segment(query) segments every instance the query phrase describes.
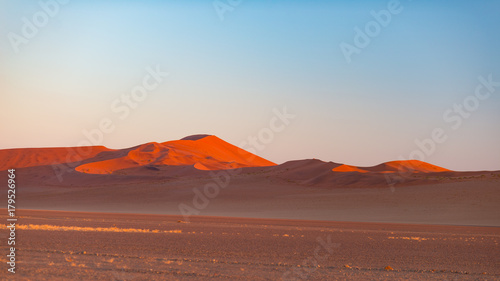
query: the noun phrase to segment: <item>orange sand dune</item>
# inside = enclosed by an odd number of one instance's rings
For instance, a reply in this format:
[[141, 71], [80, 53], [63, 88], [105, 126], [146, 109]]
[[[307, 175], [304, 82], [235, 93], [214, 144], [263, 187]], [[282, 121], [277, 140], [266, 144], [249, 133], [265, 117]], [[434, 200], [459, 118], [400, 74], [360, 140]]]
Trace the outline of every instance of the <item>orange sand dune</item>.
[[98, 174], [110, 174], [119, 170], [128, 169], [143, 166], [172, 166], [191, 165], [200, 170], [209, 170], [230, 169], [244, 167], [274, 166], [276, 164], [230, 144], [222, 140], [215, 136], [201, 135], [195, 135], [178, 140], [161, 143], [152, 142], [138, 146], [129, 150], [127, 154], [121, 157], [84, 164], [76, 167], [77, 171], [85, 173]]
[[332, 169], [332, 171], [337, 172], [353, 172], [368, 173], [368, 171], [363, 169], [358, 168], [358, 167], [347, 165], [343, 164], [345, 165], [342, 165]]
[[68, 163], [80, 161], [91, 158], [104, 151], [108, 151], [107, 147], [99, 146], [90, 146], [92, 147], [72, 148], [34, 148], [14, 149], [0, 150], [0, 171], [12, 168], [23, 168], [28, 167], [50, 165], [58, 163]]

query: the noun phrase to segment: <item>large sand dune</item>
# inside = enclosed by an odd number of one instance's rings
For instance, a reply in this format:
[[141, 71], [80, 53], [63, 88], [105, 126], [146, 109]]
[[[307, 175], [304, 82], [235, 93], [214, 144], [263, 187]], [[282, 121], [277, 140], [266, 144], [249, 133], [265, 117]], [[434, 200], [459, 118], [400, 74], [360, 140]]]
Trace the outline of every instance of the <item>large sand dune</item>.
[[154, 142], [141, 145], [128, 150], [126, 154], [120, 157], [89, 163], [76, 167], [77, 171], [85, 173], [98, 174], [109, 174], [120, 170], [134, 168], [142, 166], [148, 166], [152, 169], [158, 169], [158, 166], [186, 166], [193, 165], [196, 169], [205, 170], [233, 169], [242, 167], [271, 166], [275, 164], [232, 145], [214, 136], [196, 136], [192, 137], [187, 137], [181, 140], [158, 143]]

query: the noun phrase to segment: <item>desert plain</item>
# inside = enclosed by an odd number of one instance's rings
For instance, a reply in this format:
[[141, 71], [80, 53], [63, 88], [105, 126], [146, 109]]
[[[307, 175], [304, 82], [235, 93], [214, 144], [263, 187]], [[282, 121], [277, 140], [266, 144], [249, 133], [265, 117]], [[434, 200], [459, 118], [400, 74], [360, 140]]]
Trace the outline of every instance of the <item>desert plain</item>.
[[[103, 147], [90, 147], [83, 153], [75, 148], [49, 148], [0, 150], [0, 174], [6, 183], [0, 186], [2, 194], [7, 194], [7, 169], [16, 169], [16, 274], [1, 270], [0, 279], [10, 280], [500, 280], [500, 171], [457, 172], [420, 161], [391, 161], [370, 167], [358, 167], [315, 159], [295, 160], [278, 165], [234, 146], [214, 136], [196, 135], [180, 140], [161, 143], [149, 143], [126, 149], [114, 150]], [[7, 224], [7, 201], [3, 200], [0, 218]], [[4, 227], [2, 231], [2, 252], [6, 253], [8, 233]], [[7, 263], [6, 255], [2, 254], [2, 263]]]

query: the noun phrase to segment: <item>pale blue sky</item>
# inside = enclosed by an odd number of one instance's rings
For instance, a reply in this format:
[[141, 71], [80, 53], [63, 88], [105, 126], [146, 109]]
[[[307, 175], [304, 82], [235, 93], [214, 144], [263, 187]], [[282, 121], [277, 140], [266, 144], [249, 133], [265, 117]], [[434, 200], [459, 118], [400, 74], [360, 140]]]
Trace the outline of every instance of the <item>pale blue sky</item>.
[[[199, 133], [214, 134], [236, 145], [266, 128], [273, 117], [273, 108], [284, 108], [296, 116], [284, 130], [275, 134], [273, 140], [256, 150], [259, 155], [278, 163], [294, 159], [313, 158], [356, 165], [373, 165], [386, 161], [409, 157], [418, 148], [414, 141], [430, 137], [434, 128], [442, 128], [449, 138], [422, 160], [456, 170], [500, 170], [500, 86], [488, 99], [479, 101], [477, 108], [456, 130], [451, 129], [455, 122], [443, 120], [443, 113], [474, 93], [479, 77], [492, 74], [494, 82], [500, 80], [500, 1], [400, 1], [401, 13], [391, 15], [391, 21], [348, 63], [340, 48], [342, 42], [354, 45], [355, 27], [363, 29], [373, 18], [370, 12], [386, 9], [390, 1], [243, 1], [221, 19], [210, 1], [90, 1], [73, 1], [61, 6], [26, 44], [19, 44], [17, 54], [8, 34], [23, 36], [23, 16], [33, 23], [33, 16], [44, 12], [38, 1], [0, 1], [0, 127], [1, 133], [0, 148], [60, 146], [74, 146], [86, 139], [82, 131], [95, 129], [103, 118], [109, 118], [115, 126], [113, 132], [103, 134], [102, 144], [112, 148], [124, 148], [151, 141], [161, 142]], [[158, 66], [170, 75], [123, 119], [110, 108], [113, 102], [141, 83], [148, 67]]]

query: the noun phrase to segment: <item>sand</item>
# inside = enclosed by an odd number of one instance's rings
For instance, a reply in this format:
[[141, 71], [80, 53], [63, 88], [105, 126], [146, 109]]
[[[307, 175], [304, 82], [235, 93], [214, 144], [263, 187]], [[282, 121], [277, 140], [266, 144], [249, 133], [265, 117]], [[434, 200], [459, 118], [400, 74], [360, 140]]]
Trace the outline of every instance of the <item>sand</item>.
[[[217, 197], [209, 200], [207, 207], [199, 210], [198, 215], [320, 220], [372, 222], [414, 223], [460, 225], [500, 226], [500, 214], [499, 205], [500, 199], [498, 183], [481, 184], [464, 182], [456, 184], [402, 187], [392, 192], [390, 188], [382, 189], [358, 188], [359, 189], [341, 188], [332, 190], [310, 189], [306, 192], [301, 188], [285, 185], [255, 186], [251, 183], [230, 185], [221, 191]], [[158, 182], [150, 184], [138, 184], [80, 188], [41, 187], [24, 187], [19, 189], [18, 206], [22, 209], [66, 210], [85, 211], [163, 214], [180, 214], [179, 203], [194, 207], [193, 201], [195, 194], [190, 187], [193, 182], [171, 184]], [[202, 191], [205, 180], [197, 185]]]
[[483, 227], [441, 226], [401, 224], [332, 222], [320, 221], [255, 219], [218, 217], [193, 217], [189, 223], [182, 222], [183, 218], [179, 216], [41, 211], [21, 210], [19, 216], [17, 271], [14, 278], [5, 271], [0, 272], [1, 280], [9, 276], [9, 280], [127, 280], [334, 280], [342, 279], [361, 280], [496, 280], [500, 279], [499, 228]]

